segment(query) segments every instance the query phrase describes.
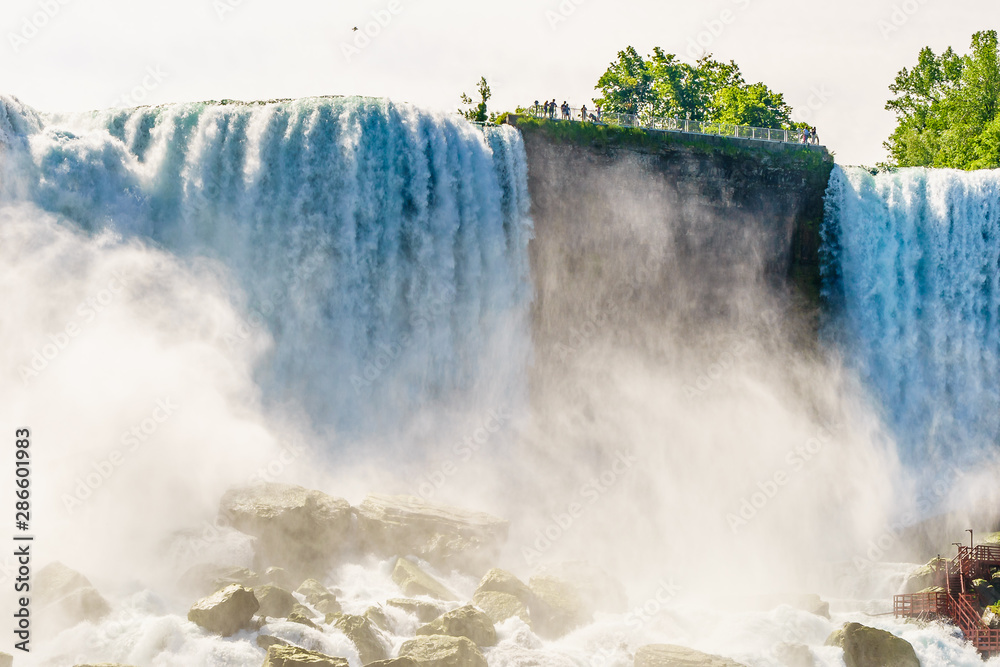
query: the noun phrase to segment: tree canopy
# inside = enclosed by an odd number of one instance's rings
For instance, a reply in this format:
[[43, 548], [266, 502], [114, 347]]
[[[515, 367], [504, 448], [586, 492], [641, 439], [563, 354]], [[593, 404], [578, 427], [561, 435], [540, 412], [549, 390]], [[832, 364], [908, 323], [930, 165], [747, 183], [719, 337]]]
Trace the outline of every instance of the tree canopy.
[[921, 50], [915, 67], [901, 69], [890, 88], [893, 96], [885, 106], [897, 116], [897, 127], [884, 145], [888, 149], [893, 166], [919, 166], [973, 169], [1000, 167], [1000, 61], [996, 31], [981, 31], [973, 35], [970, 54], [959, 55], [950, 47], [938, 56], [928, 46]]
[[714, 60], [709, 53], [692, 65], [678, 60], [677, 56], [657, 47], [651, 55], [644, 58], [631, 45], [619, 54], [600, 78], [595, 88], [601, 91], [602, 97], [595, 100], [605, 111], [636, 114], [643, 116], [672, 116], [701, 121], [710, 121], [778, 128], [791, 127], [791, 108], [784, 102], [783, 95], [772, 91], [763, 83], [747, 84], [737, 64], [732, 61], [726, 63]]
[[491, 96], [491, 91], [485, 77], [482, 76], [477, 86], [477, 91], [481, 100], [477, 103], [468, 95], [464, 93], [461, 94], [461, 102], [469, 108], [463, 109], [459, 109], [458, 113], [462, 115], [468, 120], [482, 123], [492, 119], [493, 114], [488, 114], [487, 107], [487, 103]]

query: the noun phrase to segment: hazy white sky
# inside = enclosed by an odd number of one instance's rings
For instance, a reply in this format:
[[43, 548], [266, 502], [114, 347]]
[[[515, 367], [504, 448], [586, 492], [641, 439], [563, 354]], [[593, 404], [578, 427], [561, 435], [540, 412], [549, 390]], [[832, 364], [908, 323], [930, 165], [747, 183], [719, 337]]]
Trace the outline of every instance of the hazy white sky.
[[690, 61], [699, 53], [698, 41], [719, 59], [738, 61], [748, 81], [762, 81], [783, 94], [796, 111], [794, 117], [818, 125], [820, 137], [843, 164], [872, 164], [886, 157], [881, 145], [893, 128], [893, 117], [883, 110], [890, 84], [899, 68], [911, 65], [924, 45], [939, 51], [950, 45], [966, 53], [973, 31], [998, 28], [1000, 16], [995, 0], [688, 0], [492, 0], [160, 0], [5, 0], [0, 22], [0, 89], [43, 111], [82, 110], [116, 105], [230, 98], [257, 99], [332, 94], [385, 96], [439, 109], [455, 110], [462, 90], [472, 93], [479, 76], [486, 75], [494, 93], [491, 108], [506, 110], [548, 97], [578, 105], [595, 97], [594, 85], [617, 51], [631, 44], [644, 54], [657, 45]]

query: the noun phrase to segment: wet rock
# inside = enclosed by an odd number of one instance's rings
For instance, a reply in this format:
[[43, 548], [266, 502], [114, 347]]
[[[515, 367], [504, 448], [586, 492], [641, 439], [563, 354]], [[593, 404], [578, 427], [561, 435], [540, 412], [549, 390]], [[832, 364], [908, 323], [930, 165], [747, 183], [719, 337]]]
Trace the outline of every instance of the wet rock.
[[333, 555], [339, 554], [350, 541], [352, 529], [352, 512], [348, 502], [320, 492], [286, 484], [269, 483], [229, 490], [220, 502], [220, 517], [242, 532], [258, 538], [258, 555], [267, 563], [299, 572], [322, 573]]
[[347, 658], [335, 657], [289, 645], [272, 645], [268, 650], [267, 656], [262, 667], [350, 667]]
[[481, 580], [475, 592], [477, 594], [484, 592], [494, 592], [512, 595], [526, 605], [530, 603], [532, 595], [530, 588], [518, 578], [509, 572], [498, 568], [493, 568], [487, 572]]
[[776, 645], [773, 650], [776, 658], [786, 667], [817, 667], [817, 664], [810, 648], [804, 644], [783, 642]]
[[937, 574], [937, 566], [943, 567], [946, 559], [942, 558], [934, 558], [925, 565], [916, 568], [908, 574], [904, 582], [902, 592], [905, 593], [913, 593], [932, 586], [938, 585], [942, 585], [941, 576]]
[[46, 632], [56, 632], [85, 621], [95, 622], [107, 615], [112, 608], [84, 575], [58, 562], [53, 562], [37, 572], [34, 581], [34, 600], [39, 609], [39, 617]]
[[389, 648], [388, 643], [371, 621], [363, 616], [345, 614], [337, 618], [333, 625], [344, 633], [354, 644], [358, 650], [361, 661], [363, 665], [373, 662], [387, 659], [389, 655]]
[[480, 647], [486, 647], [495, 645], [497, 640], [495, 629], [492, 620], [482, 611], [471, 605], [467, 605], [446, 613], [433, 621], [417, 629], [416, 635], [446, 635], [456, 637], [466, 637]]
[[364, 666], [367, 667], [420, 667], [420, 663], [413, 659], [408, 657], [398, 657], [374, 662]]
[[419, 566], [404, 558], [398, 558], [392, 573], [392, 579], [407, 596], [424, 595], [445, 601], [458, 601], [458, 596], [442, 584], [425, 572]]
[[576, 628], [589, 622], [593, 614], [584, 604], [575, 587], [568, 582], [551, 577], [531, 577], [530, 588], [533, 594], [529, 612], [532, 630], [541, 637], [548, 639], [556, 639]]
[[337, 600], [335, 594], [330, 591], [318, 581], [314, 579], [306, 579], [299, 587], [296, 592], [304, 596], [307, 602], [314, 607], [322, 614], [337, 613], [342, 611], [341, 606]]
[[287, 572], [284, 568], [272, 566], [267, 568], [261, 576], [261, 582], [265, 584], [271, 584], [290, 591], [294, 586], [294, 580], [291, 574]]
[[835, 631], [827, 638], [826, 645], [841, 647], [844, 651], [844, 660], [846, 667], [921, 667], [913, 648], [908, 642], [885, 631], [869, 627], [856, 623], [847, 623], [842, 628]]
[[598, 611], [612, 613], [625, 613], [628, 609], [628, 598], [623, 584], [598, 566], [582, 561], [567, 562], [545, 565], [536, 572], [536, 576], [560, 580], [571, 584], [588, 614], [592, 614]]
[[363, 614], [368, 620], [381, 630], [387, 632], [394, 633], [394, 625], [385, 611], [381, 606], [370, 606]]
[[188, 620], [211, 632], [224, 636], [230, 636], [242, 629], [248, 627], [253, 616], [258, 611], [259, 605], [252, 591], [238, 584], [233, 584], [195, 603], [188, 612]]
[[270, 635], [258, 635], [256, 639], [256, 644], [261, 648], [265, 650], [269, 649], [272, 646], [278, 645], [283, 646], [292, 646], [291, 643], [283, 639]]
[[509, 522], [491, 515], [428, 502], [416, 497], [372, 494], [366, 497], [358, 509], [358, 523], [363, 542], [367, 549], [382, 556], [403, 555], [419, 557], [437, 567], [479, 573], [496, 561], [507, 538]]
[[433, 635], [415, 638], [404, 643], [401, 647], [399, 653], [399, 658], [410, 658], [420, 667], [487, 667], [487, 661], [474, 642], [464, 637], [455, 637], [440, 635]]
[[972, 583], [974, 589], [978, 597], [980, 607], [986, 607], [997, 604], [1000, 600], [1000, 594], [994, 586], [989, 582], [983, 579], [975, 579]]
[[256, 573], [246, 568], [235, 566], [203, 563], [194, 566], [187, 570], [181, 577], [178, 584], [182, 591], [195, 595], [204, 596], [218, 591], [232, 584], [237, 584], [250, 588], [260, 585], [261, 579]]
[[276, 618], [286, 618], [294, 611], [298, 601], [290, 592], [273, 585], [265, 585], [252, 589], [259, 604], [259, 609], [257, 613], [261, 616]]
[[982, 620], [983, 624], [992, 629], [1000, 628], [1000, 605], [987, 607], [985, 608], [982, 615]]
[[317, 614], [313, 610], [306, 606], [300, 603], [296, 603], [293, 608], [290, 615], [295, 614], [310, 619], [316, 618]]
[[500, 623], [509, 618], [516, 616], [529, 623], [528, 607], [519, 599], [512, 594], [494, 591], [480, 591], [474, 595], [472, 601], [474, 605], [483, 610], [494, 623]]
[[675, 645], [657, 644], [640, 647], [636, 652], [634, 662], [635, 667], [746, 667], [740, 663], [719, 656], [703, 653], [689, 648]]
[[388, 600], [385, 604], [401, 609], [407, 613], [415, 615], [420, 623], [428, 623], [441, 615], [445, 611], [445, 607], [428, 602], [409, 599], [394, 598]]
[[321, 628], [312, 621], [309, 616], [306, 615], [299, 612], [292, 612], [287, 619], [288, 621], [298, 623], [317, 630], [321, 630]]

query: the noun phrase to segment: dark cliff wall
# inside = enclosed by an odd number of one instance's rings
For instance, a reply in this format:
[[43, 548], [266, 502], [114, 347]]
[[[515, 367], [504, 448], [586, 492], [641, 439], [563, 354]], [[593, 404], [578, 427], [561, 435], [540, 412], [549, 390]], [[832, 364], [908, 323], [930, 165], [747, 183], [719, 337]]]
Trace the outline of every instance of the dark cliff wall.
[[630, 302], [652, 313], [669, 309], [692, 323], [731, 315], [740, 308], [739, 295], [749, 288], [771, 290], [808, 311], [817, 309], [819, 281], [818, 250], [824, 191], [834, 161], [824, 149], [719, 138], [610, 129], [599, 126], [514, 119], [524, 138], [529, 164], [529, 186], [536, 229], [531, 255], [536, 291], [536, 333], [559, 336], [567, 321], [577, 321], [602, 298], [623, 305]]

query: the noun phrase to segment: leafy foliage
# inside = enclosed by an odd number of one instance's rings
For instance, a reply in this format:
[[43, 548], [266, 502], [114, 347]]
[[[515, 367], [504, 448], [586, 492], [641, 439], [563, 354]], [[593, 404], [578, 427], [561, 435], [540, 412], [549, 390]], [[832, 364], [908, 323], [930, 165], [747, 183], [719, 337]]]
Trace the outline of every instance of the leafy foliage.
[[885, 144], [894, 166], [921, 166], [972, 169], [1000, 167], [1000, 60], [996, 31], [981, 31], [973, 35], [970, 54], [960, 56], [950, 47], [938, 57], [928, 46], [921, 50], [917, 63], [912, 69], [903, 68], [889, 88], [894, 97], [886, 103], [886, 108], [896, 114], [898, 126]]
[[491, 96], [491, 91], [485, 77], [482, 76], [477, 86], [477, 91], [481, 100], [478, 104], [468, 95], [462, 92], [461, 99], [461, 103], [470, 108], [464, 109], [459, 109], [459, 113], [469, 120], [475, 122], [485, 123], [490, 119], [487, 108], [487, 103]]
[[681, 61], [657, 47], [648, 58], [642, 57], [632, 46], [618, 53], [618, 57], [601, 76], [596, 87], [603, 95], [595, 100], [605, 111], [650, 116], [674, 116], [699, 120], [778, 128], [790, 127], [791, 108], [784, 102], [782, 94], [771, 91], [764, 83], [746, 84], [737, 63], [716, 61], [708, 54], [692, 65]]

